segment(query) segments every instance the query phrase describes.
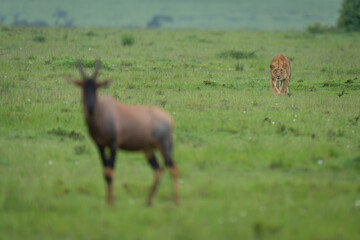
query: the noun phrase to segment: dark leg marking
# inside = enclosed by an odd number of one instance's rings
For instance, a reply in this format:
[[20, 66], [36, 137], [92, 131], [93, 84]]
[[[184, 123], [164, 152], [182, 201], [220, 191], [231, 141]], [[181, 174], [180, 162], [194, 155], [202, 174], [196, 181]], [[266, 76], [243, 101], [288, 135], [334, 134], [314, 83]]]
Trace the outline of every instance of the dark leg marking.
[[117, 145], [113, 144], [110, 147], [110, 157], [108, 158], [106, 157], [105, 148], [106, 147], [98, 146], [103, 166], [104, 170], [104, 176], [106, 183], [107, 186], [106, 191], [106, 199], [108, 204], [113, 204], [113, 190], [112, 186], [113, 176], [113, 171], [116, 155], [116, 146]]
[[168, 124], [164, 122], [159, 122], [161, 123], [156, 124], [152, 132], [152, 136], [157, 140], [160, 145], [161, 151], [165, 161], [165, 166], [170, 167], [174, 165], [173, 162], [172, 157], [171, 157], [173, 145], [172, 140], [172, 135], [171, 137], [172, 132], [171, 128]]
[[159, 164], [154, 154], [152, 154], [149, 158], [148, 156], [148, 161], [151, 167], [155, 170], [160, 168]]
[[[156, 139], [159, 144], [159, 147], [164, 159], [166, 167], [169, 167], [173, 181], [174, 195], [174, 199], [175, 203], [178, 203], [178, 171], [174, 163], [172, 156], [173, 143], [172, 138], [172, 130], [170, 125], [164, 122], [157, 123], [152, 131], [152, 136]], [[151, 203], [152, 194], [155, 192], [157, 184], [161, 174], [161, 170], [155, 169], [155, 180], [148, 199], [148, 204], [152, 204]]]
[[171, 129], [168, 125], [162, 125], [157, 128], [156, 128], [160, 137], [156, 139], [159, 141], [160, 145], [160, 149], [164, 159], [166, 167], [170, 168], [171, 177], [172, 175], [173, 187], [173, 191], [174, 201], [177, 205], [178, 201], [178, 171], [176, 166], [173, 160], [172, 155], [173, 145]]
[[102, 162], [103, 166], [106, 166], [107, 161], [105, 153], [105, 147], [101, 146], [98, 146], [98, 148]]
[[163, 140], [163, 142], [161, 144], [163, 157], [164, 157], [166, 167], [172, 167], [174, 166], [174, 162], [172, 156], [173, 145], [171, 137], [168, 138]]
[[152, 186], [151, 186], [147, 201], [147, 205], [151, 205], [153, 196], [156, 191], [163, 169], [161, 168], [160, 167], [156, 158], [153, 152], [148, 152], [150, 153], [146, 153], [147, 159], [150, 165], [154, 171], [154, 180]]

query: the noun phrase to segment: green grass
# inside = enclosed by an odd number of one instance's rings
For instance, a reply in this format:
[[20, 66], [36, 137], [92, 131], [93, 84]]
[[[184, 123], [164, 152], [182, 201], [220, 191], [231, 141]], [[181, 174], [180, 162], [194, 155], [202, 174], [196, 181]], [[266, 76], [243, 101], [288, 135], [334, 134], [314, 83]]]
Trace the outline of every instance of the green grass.
[[[313, 35], [302, 32], [148, 30], [56, 29], [16, 28], [2, 27], [0, 33], [0, 239], [277, 239], [359, 239], [360, 203], [360, 93], [360, 40], [360, 34], [330, 34]], [[145, 199], [153, 177], [142, 153], [118, 152], [115, 180], [115, 207], [105, 207], [105, 188], [99, 156], [87, 133], [83, 118], [80, 91], [66, 80], [80, 77], [74, 63], [79, 58], [83, 60], [86, 70], [91, 73], [95, 58], [101, 58], [104, 67], [100, 70], [99, 80], [114, 79], [110, 87], [101, 91], [100, 95], [111, 95], [122, 103], [154, 105], [160, 106], [172, 115], [175, 121], [175, 148], [174, 157], [180, 169], [180, 206], [175, 206], [171, 199], [172, 185], [168, 172], [163, 177], [152, 207], [145, 207]], [[291, 95], [284, 97], [273, 96], [268, 82], [269, 63], [279, 53], [285, 54], [292, 62], [292, 76], [289, 87]], [[254, 53], [251, 57], [243, 58], [221, 56], [221, 53]], [[132, 46], [122, 46], [123, 35], [131, 35], [134, 41]], [[38, 36], [42, 36], [45, 41], [33, 41]]]

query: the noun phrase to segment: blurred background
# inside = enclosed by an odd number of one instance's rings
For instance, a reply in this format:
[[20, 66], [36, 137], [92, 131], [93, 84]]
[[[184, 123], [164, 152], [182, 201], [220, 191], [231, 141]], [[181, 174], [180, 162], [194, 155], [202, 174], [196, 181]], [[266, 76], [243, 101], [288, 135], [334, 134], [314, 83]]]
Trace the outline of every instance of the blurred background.
[[76, 27], [103, 27], [126, 28], [155, 28], [218, 29], [241, 29], [264, 30], [302, 30], [309, 24], [316, 22], [330, 26], [336, 25], [342, 0], [222, 0], [118, 0], [64, 0], [60, 1], [38, 0], [1, 0], [0, 7], [0, 25], [25, 26], [53, 26]]

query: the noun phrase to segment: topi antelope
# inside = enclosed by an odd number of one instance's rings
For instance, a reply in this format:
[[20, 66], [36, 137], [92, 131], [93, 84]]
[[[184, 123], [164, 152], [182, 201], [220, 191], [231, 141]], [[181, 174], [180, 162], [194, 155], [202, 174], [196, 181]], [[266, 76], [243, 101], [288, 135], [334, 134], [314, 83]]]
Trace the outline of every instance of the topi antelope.
[[[108, 204], [113, 204], [113, 191], [112, 182], [114, 173], [113, 172], [117, 148], [130, 151], [143, 151], [149, 163], [154, 171], [154, 181], [149, 193], [146, 204], [151, 205], [153, 196], [155, 192], [163, 170], [160, 166], [154, 154], [156, 148], [160, 151], [165, 161], [165, 165], [170, 168], [170, 170], [173, 182], [174, 200], [176, 204], [178, 201], [178, 171], [172, 158], [172, 153], [173, 141], [172, 136], [173, 122], [171, 117], [163, 111], [157, 107], [139, 106], [133, 106], [121, 104], [109, 96], [97, 97], [97, 88], [108, 85], [110, 81], [98, 82], [96, 81], [101, 62], [97, 59], [95, 70], [92, 76], [88, 77], [85, 72], [79, 59], [76, 64], [83, 79], [79, 81], [73, 80], [71, 81], [82, 89], [83, 111], [89, 133], [99, 150], [102, 162], [107, 189], [106, 190], [106, 200]], [[104, 151], [108, 147], [110, 151]]]

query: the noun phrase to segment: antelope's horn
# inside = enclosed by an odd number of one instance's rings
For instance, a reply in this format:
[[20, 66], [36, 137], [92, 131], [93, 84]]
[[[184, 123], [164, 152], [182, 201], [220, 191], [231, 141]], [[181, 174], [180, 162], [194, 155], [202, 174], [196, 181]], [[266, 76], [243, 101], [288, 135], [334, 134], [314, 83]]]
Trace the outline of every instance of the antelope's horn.
[[80, 60], [79, 58], [76, 63], [76, 65], [78, 68], [78, 69], [80, 72], [83, 79], [86, 79], [86, 75]]
[[92, 76], [92, 80], [93, 78], [95, 80], [97, 76], [101, 65], [101, 61], [99, 59], [97, 60], [96, 61], [95, 66], [95, 70]]

